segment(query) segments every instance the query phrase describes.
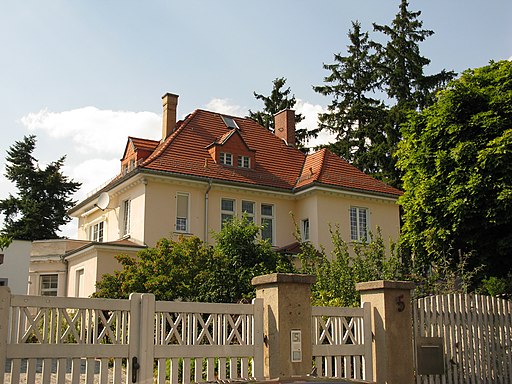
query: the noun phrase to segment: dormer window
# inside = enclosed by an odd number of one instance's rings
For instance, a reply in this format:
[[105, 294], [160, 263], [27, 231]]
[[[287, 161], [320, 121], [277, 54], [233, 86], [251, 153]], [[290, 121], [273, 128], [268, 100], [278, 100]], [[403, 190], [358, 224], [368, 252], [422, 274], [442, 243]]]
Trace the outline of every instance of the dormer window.
[[220, 163], [224, 165], [232, 166], [233, 164], [233, 158], [231, 153], [221, 152], [220, 155]]
[[243, 168], [250, 168], [250, 157], [248, 156], [238, 156], [238, 167]]

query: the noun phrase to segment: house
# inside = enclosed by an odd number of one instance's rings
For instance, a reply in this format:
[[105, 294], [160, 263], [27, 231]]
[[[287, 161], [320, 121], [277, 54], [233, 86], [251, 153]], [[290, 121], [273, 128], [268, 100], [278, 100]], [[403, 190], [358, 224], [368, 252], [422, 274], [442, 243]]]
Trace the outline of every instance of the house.
[[0, 286], [9, 286], [12, 294], [27, 294], [28, 269], [30, 254], [31, 242], [26, 240], [13, 240], [9, 246], [0, 251]]
[[101, 279], [102, 274], [111, 273], [115, 270], [120, 268], [115, 256], [119, 254], [127, 254], [133, 256], [144, 247], [125, 240], [109, 242], [99, 242], [83, 240], [63, 239], [33, 240], [30, 252], [30, 262], [28, 266], [28, 287], [27, 294], [32, 295], [78, 297], [88, 297], [95, 292], [95, 282]]
[[[314, 244], [330, 247], [329, 224], [339, 224], [344, 239], [359, 241], [366, 238], [369, 231], [381, 226], [384, 238], [397, 238], [399, 231], [399, 209], [396, 201], [401, 192], [363, 173], [326, 149], [307, 155], [295, 148], [295, 121], [292, 109], [283, 111], [275, 116], [275, 135], [248, 118], [240, 118], [197, 109], [182, 121], [176, 121], [178, 96], [169, 93], [163, 96], [163, 116], [162, 139], [157, 141], [129, 137], [121, 162], [121, 174], [107, 185], [71, 209], [70, 215], [79, 219], [78, 238], [94, 241], [111, 241], [125, 239], [153, 247], [161, 237], [193, 234], [208, 242], [212, 240], [211, 231], [220, 231], [223, 220], [244, 214], [264, 226], [262, 237], [278, 248], [294, 243], [294, 216], [302, 229], [302, 236]], [[107, 194], [108, 204], [103, 210], [96, 203], [102, 194]]]
[[[78, 239], [89, 243], [65, 254], [63, 258], [67, 263], [67, 292], [79, 295], [82, 275], [92, 268], [91, 279], [100, 279], [98, 263], [112, 256], [117, 251], [136, 250], [146, 246], [153, 247], [161, 237], [197, 236], [207, 243], [213, 241], [212, 231], [219, 231], [224, 221], [243, 214], [263, 227], [260, 235], [278, 249], [292, 249], [296, 240], [294, 236], [296, 223], [300, 228], [302, 238], [328, 250], [332, 248], [329, 225], [338, 225], [344, 239], [350, 242], [366, 240], [370, 232], [379, 226], [385, 239], [397, 239], [399, 232], [399, 208], [396, 201], [402, 192], [363, 173], [326, 149], [306, 155], [295, 147], [295, 115], [293, 110], [284, 110], [275, 116], [275, 134], [249, 119], [199, 109], [177, 122], [178, 95], [167, 93], [163, 98], [163, 114], [162, 135], [159, 141], [129, 137], [122, 157], [119, 175], [71, 209], [69, 215], [78, 218]], [[116, 265], [104, 262], [103, 273]], [[91, 292], [90, 288], [82, 291]]]

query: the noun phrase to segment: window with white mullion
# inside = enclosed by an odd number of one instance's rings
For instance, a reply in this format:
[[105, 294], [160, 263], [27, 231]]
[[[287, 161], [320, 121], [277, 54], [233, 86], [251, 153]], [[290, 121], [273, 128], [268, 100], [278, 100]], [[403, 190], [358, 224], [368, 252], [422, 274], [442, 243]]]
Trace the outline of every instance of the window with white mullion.
[[270, 244], [274, 244], [274, 206], [270, 204], [261, 204], [261, 208], [260, 212], [262, 229], [261, 234], [263, 240], [268, 240]]
[[100, 221], [92, 225], [88, 228], [89, 234], [89, 240], [96, 242], [103, 242], [104, 240], [104, 221]]
[[49, 274], [45, 275], [41, 275], [40, 278], [40, 295], [43, 296], [57, 296], [58, 290], [58, 274]]
[[368, 242], [368, 208], [356, 207], [350, 207], [350, 220], [351, 240], [355, 241]]
[[177, 193], [176, 198], [176, 215], [175, 230], [178, 232], [185, 232], [185, 233], [189, 231], [189, 193]]
[[250, 157], [246, 156], [238, 156], [238, 167], [243, 168], [250, 168]]
[[231, 153], [223, 152], [221, 152], [220, 155], [220, 163], [224, 165], [232, 166], [233, 164], [233, 158]]
[[255, 222], [255, 203], [251, 201], [244, 201], [246, 200], [242, 201], [242, 214], [244, 214], [250, 222]]
[[310, 225], [309, 220], [308, 218], [301, 220], [301, 230], [302, 240], [305, 241], [309, 241], [310, 237]]
[[131, 200], [127, 200], [123, 201], [123, 219], [122, 226], [123, 224], [122, 231], [122, 236], [126, 236], [130, 234], [130, 228], [131, 204]]
[[233, 218], [235, 214], [235, 200], [231, 199], [227, 199], [223, 198], [222, 200], [221, 198], [221, 226], [222, 228], [225, 224], [225, 223], [233, 219]]

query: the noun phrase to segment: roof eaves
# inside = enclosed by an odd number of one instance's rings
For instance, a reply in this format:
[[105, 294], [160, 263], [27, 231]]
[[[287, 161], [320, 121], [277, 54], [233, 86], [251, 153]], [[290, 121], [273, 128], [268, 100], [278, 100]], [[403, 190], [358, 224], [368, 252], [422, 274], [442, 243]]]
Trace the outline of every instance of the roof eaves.
[[86, 244], [81, 247], [77, 248], [65, 253], [62, 257], [63, 259], [67, 259], [75, 254], [80, 253], [90, 248], [98, 247], [103, 248], [117, 248], [121, 250], [132, 249], [143, 249], [147, 248], [147, 245], [140, 245], [135, 243], [131, 244], [127, 244], [125, 243], [121, 244], [117, 242], [101, 242], [91, 241], [90, 243]]
[[379, 197], [390, 198], [396, 200], [400, 197], [400, 194], [396, 194], [383, 192], [364, 189], [347, 187], [323, 183], [316, 181], [312, 181], [312, 182], [297, 188], [293, 188], [293, 193], [301, 192], [316, 187], [320, 187], [340, 191], [354, 192], [355, 193], [374, 196]]

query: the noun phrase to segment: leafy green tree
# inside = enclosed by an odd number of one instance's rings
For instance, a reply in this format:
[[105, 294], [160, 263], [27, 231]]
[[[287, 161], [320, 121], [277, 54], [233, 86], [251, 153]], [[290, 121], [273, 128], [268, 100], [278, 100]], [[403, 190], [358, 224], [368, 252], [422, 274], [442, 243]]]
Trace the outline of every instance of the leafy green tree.
[[352, 22], [352, 29], [348, 34], [351, 44], [347, 46], [348, 55], [344, 56], [340, 53], [334, 55], [334, 63], [322, 65], [330, 74], [324, 78], [324, 85], [312, 87], [315, 91], [323, 95], [333, 97], [327, 108], [327, 112], [319, 115], [319, 128], [328, 130], [336, 134], [336, 142], [328, 146], [332, 151], [351, 163], [362, 171], [376, 175], [380, 172], [379, 160], [381, 156], [379, 152], [386, 139], [382, 134], [380, 127], [385, 124], [386, 110], [383, 102], [375, 98], [374, 91], [379, 87], [380, 77], [376, 68], [378, 64], [378, 57], [373, 49], [367, 32], [362, 33], [360, 22]]
[[273, 251], [270, 243], [259, 238], [261, 227], [250, 221], [245, 216], [241, 218], [234, 218], [225, 224], [220, 232], [214, 234], [215, 242], [213, 249], [214, 255], [212, 259], [213, 263], [209, 266], [209, 280], [199, 288], [203, 291], [202, 297], [205, 301], [228, 302], [235, 302], [241, 299], [252, 299], [255, 291], [251, 283], [252, 277], [277, 272], [292, 272], [293, 268], [289, 259], [280, 254]]
[[12, 242], [12, 238], [4, 235], [0, 235], [0, 251], [2, 251], [7, 248], [9, 247]]
[[403, 129], [404, 138], [398, 149], [398, 165], [404, 173], [403, 179], [405, 192], [400, 201], [404, 209], [401, 242], [412, 253], [417, 269], [428, 270], [433, 263], [439, 263], [440, 259], [453, 260], [452, 266], [460, 259], [459, 254], [471, 254], [468, 264], [471, 269], [484, 265], [487, 276], [505, 277], [512, 269], [512, 149], [512, 62], [502, 61], [477, 69], [465, 71], [460, 78], [451, 82], [446, 89], [439, 93], [437, 101], [430, 107], [421, 112], [412, 114], [409, 122]]
[[115, 258], [122, 264], [122, 269], [111, 274], [105, 274], [96, 285], [97, 290], [95, 297], [122, 298], [128, 298], [131, 292], [146, 293], [154, 293], [157, 299], [170, 301], [175, 300], [193, 301], [198, 299], [197, 287], [201, 279], [201, 274], [209, 263], [208, 259], [212, 257], [212, 250], [204, 245], [197, 237], [181, 237], [178, 241], [162, 238], [154, 248], [148, 248], [138, 252], [137, 257], [132, 257], [125, 255], [119, 255]]
[[[274, 115], [286, 109], [293, 109], [296, 103], [295, 95], [290, 96], [291, 92], [290, 88], [283, 89], [286, 83], [286, 78], [282, 77], [280, 78], [276, 78], [273, 82], [273, 87], [270, 95], [268, 96], [254, 92], [255, 98], [263, 101], [264, 105], [263, 110], [254, 112], [249, 110], [249, 117], [272, 132], [274, 131]], [[307, 127], [302, 129], [296, 129], [296, 144], [298, 148], [304, 149], [308, 138], [317, 136], [319, 129], [308, 131]], [[304, 120], [304, 115], [295, 113], [295, 123], [297, 124]]]
[[390, 280], [403, 280], [406, 275], [406, 270], [393, 246], [388, 253], [379, 230], [376, 235], [372, 235], [369, 243], [356, 244], [351, 254], [347, 244], [342, 238], [338, 227], [331, 228], [331, 239], [334, 246], [331, 255], [327, 255], [324, 250], [317, 250], [308, 242], [302, 242], [299, 257], [300, 263], [299, 272], [315, 275], [316, 281], [312, 288], [312, 305], [341, 306], [358, 306], [360, 302], [360, 296], [356, 289], [356, 283], [383, 279]]
[[58, 238], [57, 233], [59, 227], [70, 221], [67, 211], [76, 203], [69, 197], [80, 188], [80, 183], [75, 182], [64, 176], [61, 169], [64, 165], [65, 156], [49, 164], [43, 169], [39, 168], [38, 161], [32, 156], [36, 143], [36, 136], [30, 135], [12, 145], [7, 152], [6, 178], [15, 184], [18, 190], [17, 196], [9, 195], [7, 199], [0, 200], [0, 213], [5, 215], [4, 227], [0, 233], [13, 239], [32, 240]]
[[136, 258], [123, 255], [116, 256], [123, 268], [119, 271], [104, 275], [97, 285], [96, 297], [127, 298], [131, 292], [143, 293], [147, 292], [155, 294], [157, 300], [174, 300], [216, 302], [233, 302], [254, 297], [255, 291], [251, 283], [252, 278], [259, 275], [276, 272], [290, 272], [293, 268], [288, 260], [273, 251], [268, 243], [257, 239], [260, 228], [245, 218], [235, 219], [225, 224], [221, 231], [215, 234], [216, 243], [213, 247], [207, 246], [196, 237], [183, 237], [176, 241], [168, 239], [161, 239], [155, 248], [150, 248], [140, 251]]

